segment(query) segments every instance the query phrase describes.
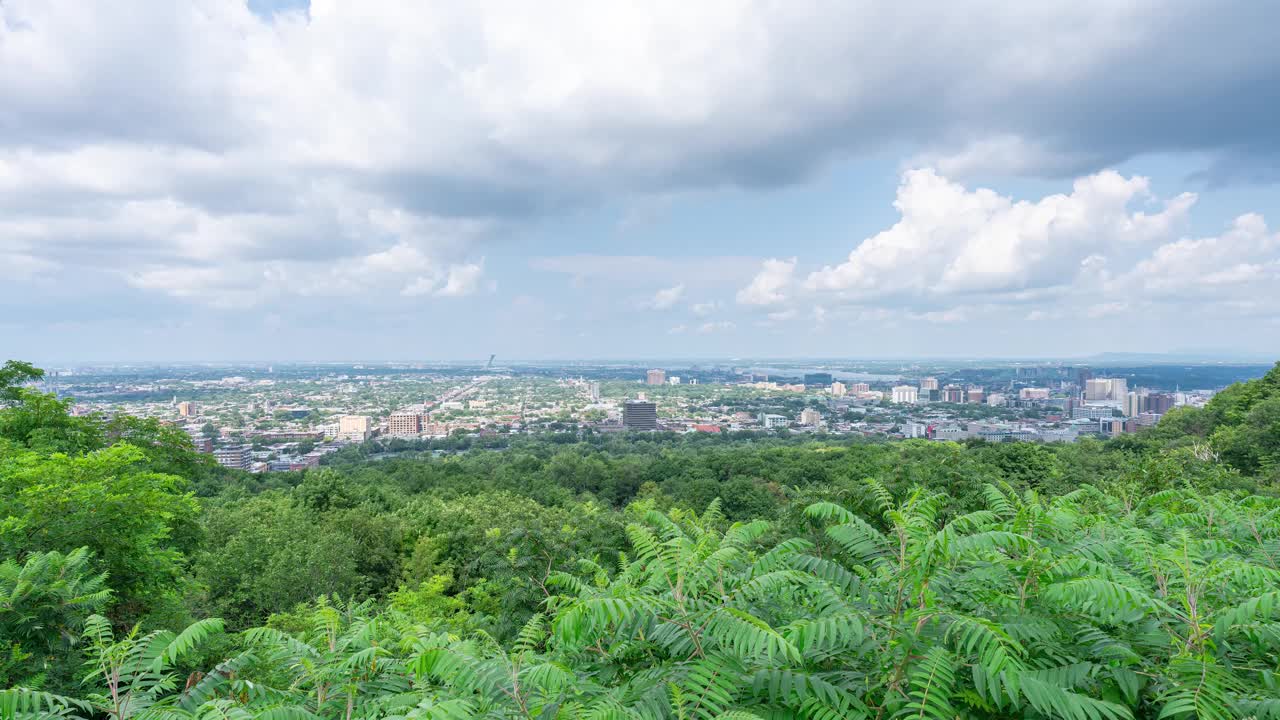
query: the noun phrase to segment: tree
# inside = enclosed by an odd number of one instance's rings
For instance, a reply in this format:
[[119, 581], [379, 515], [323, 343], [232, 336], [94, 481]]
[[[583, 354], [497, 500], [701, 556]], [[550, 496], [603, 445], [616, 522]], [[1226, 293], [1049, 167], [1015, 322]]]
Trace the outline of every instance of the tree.
[[182, 478], [149, 470], [145, 452], [128, 444], [122, 444], [80, 456], [44, 455], [25, 450], [0, 455], [0, 544], [0, 556], [24, 558], [30, 553], [55, 551], [70, 552], [85, 546], [94, 554], [95, 565], [106, 571], [116, 602], [109, 613], [118, 620], [131, 622], [166, 605], [176, 603], [183, 578], [183, 554], [196, 537], [191, 528], [198, 509]]
[[27, 383], [38, 381], [44, 377], [44, 371], [27, 362], [12, 360], [8, 360], [0, 370], [0, 406], [15, 403], [21, 400], [21, 386]]
[[75, 663], [68, 661], [75, 656], [74, 640], [80, 633], [87, 617], [103, 610], [110, 600], [105, 573], [95, 573], [91, 566], [91, 554], [86, 547], [65, 554], [56, 552], [29, 554], [22, 565], [12, 559], [0, 563], [0, 688], [15, 685], [61, 689], [69, 687]]

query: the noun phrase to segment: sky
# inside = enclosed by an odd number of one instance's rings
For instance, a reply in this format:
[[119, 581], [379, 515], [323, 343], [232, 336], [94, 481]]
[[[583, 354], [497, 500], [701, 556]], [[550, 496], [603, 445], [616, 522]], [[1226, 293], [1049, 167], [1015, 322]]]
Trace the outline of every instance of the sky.
[[397, 0], [0, 0], [0, 356], [47, 362], [215, 360], [422, 360], [689, 357], [1070, 357], [1102, 352], [1280, 352], [1280, 4], [1250, 0], [1075, 0], [946, 2], [835, 0], [492, 1], [407, 3]]

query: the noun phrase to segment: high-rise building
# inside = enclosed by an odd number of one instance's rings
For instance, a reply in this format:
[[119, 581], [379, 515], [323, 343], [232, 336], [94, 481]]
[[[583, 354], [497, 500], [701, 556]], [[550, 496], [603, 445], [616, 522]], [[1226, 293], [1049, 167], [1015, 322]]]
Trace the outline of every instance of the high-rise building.
[[819, 411], [813, 408], [806, 408], [801, 411], [799, 419], [800, 424], [813, 427], [817, 427], [821, 421], [821, 415]]
[[681, 376], [672, 376], [667, 379], [668, 385], [681, 385]]
[[947, 385], [942, 390], [942, 394], [941, 398], [942, 402], [959, 404], [964, 402], [964, 389], [957, 385]]
[[1046, 388], [1022, 388], [1019, 392], [1019, 399], [1024, 400], [1044, 400], [1049, 398], [1049, 390]]
[[830, 385], [833, 381], [832, 373], [822, 372], [816, 373], [805, 373], [803, 379], [803, 384], [808, 385]]
[[1145, 396], [1135, 391], [1128, 392], [1124, 402], [1124, 413], [1126, 417], [1134, 417], [1140, 414], [1144, 411], [1144, 404]]
[[657, 430], [656, 403], [644, 400], [626, 400], [623, 405], [623, 427], [631, 430]]
[[939, 390], [939, 380], [935, 377], [925, 377], [920, 380], [920, 390]]
[[589, 395], [592, 402], [598, 402], [601, 398], [600, 387], [600, 383], [594, 381], [589, 384]]
[[658, 369], [651, 369], [647, 371], [646, 384], [652, 386], [657, 386], [664, 385], [666, 381], [666, 374], [664, 370]]
[[417, 436], [421, 434], [422, 428], [422, 415], [416, 412], [396, 412], [388, 416], [386, 425], [388, 434], [395, 436]]
[[1084, 393], [1086, 402], [1113, 401], [1124, 403], [1128, 395], [1127, 380], [1123, 378], [1092, 378], [1085, 381]]
[[985, 401], [986, 397], [985, 391], [982, 388], [972, 387], [967, 390], [966, 402], [976, 404], [981, 404]]
[[915, 386], [901, 385], [892, 388], [892, 402], [902, 404], [914, 404], [918, 402], [919, 391]]
[[1100, 378], [1090, 378], [1085, 380], [1084, 389], [1084, 400], [1088, 402], [1106, 401], [1110, 392], [1110, 383], [1108, 379]]
[[198, 409], [196, 403], [187, 401], [177, 403], [178, 414], [183, 417], [190, 417], [198, 415]]
[[371, 422], [368, 416], [347, 415], [339, 417], [338, 438], [354, 442], [363, 442], [369, 438], [371, 429]]
[[1159, 415], [1163, 415], [1173, 408], [1174, 404], [1174, 395], [1167, 393], [1153, 393], [1148, 396], [1147, 403], [1147, 412]]
[[252, 462], [252, 446], [247, 444], [216, 448], [213, 452], [214, 458], [218, 464], [224, 467], [246, 470], [250, 469]]
[[856, 394], [870, 391], [870, 385], [867, 383], [862, 382], [858, 383], [852, 383], [847, 386], [847, 392]]
[[847, 393], [847, 388], [843, 383], [836, 381], [831, 384], [830, 391], [831, 395], [835, 397], [844, 397]]
[[1076, 383], [1079, 388], [1083, 390], [1087, 381], [1093, 377], [1092, 370], [1086, 367], [1077, 369], [1076, 378]]

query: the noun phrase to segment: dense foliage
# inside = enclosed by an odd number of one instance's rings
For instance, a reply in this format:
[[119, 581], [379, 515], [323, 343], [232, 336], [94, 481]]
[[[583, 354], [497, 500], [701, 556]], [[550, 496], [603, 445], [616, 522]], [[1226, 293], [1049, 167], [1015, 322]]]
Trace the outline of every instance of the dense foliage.
[[0, 381], [0, 579], [0, 688], [0, 717], [241, 718], [882, 718], [1280, 717], [1280, 500], [1276, 491], [1280, 373], [1227, 389], [1202, 410], [1177, 410], [1152, 431], [1118, 440], [1065, 445], [853, 441], [767, 437], [549, 437], [511, 440], [499, 448], [370, 460], [355, 452], [322, 470], [259, 476], [223, 471], [193, 452], [184, 434], [150, 421], [72, 417], [64, 401], [17, 386], [39, 370], [10, 362]]

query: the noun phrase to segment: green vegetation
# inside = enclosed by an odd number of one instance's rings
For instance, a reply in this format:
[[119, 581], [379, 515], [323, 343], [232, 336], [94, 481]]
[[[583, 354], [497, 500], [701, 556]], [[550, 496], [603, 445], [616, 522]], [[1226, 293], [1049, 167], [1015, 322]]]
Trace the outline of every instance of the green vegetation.
[[0, 718], [72, 717], [153, 720], [354, 718], [1064, 718], [1280, 718], [1280, 367], [1258, 380], [1230, 387], [1201, 410], [1179, 409], [1153, 430], [1111, 441], [1061, 445], [852, 441], [764, 436], [545, 436], [505, 438], [488, 446], [450, 439], [457, 454], [366, 460], [355, 447], [321, 470], [254, 476], [212, 467], [179, 432], [152, 422], [70, 416], [67, 402], [20, 387], [39, 371], [9, 362], [0, 378], [0, 678]]

